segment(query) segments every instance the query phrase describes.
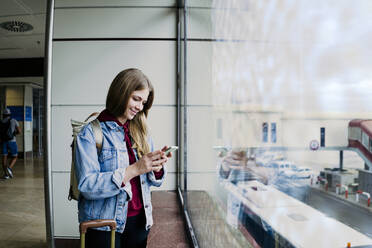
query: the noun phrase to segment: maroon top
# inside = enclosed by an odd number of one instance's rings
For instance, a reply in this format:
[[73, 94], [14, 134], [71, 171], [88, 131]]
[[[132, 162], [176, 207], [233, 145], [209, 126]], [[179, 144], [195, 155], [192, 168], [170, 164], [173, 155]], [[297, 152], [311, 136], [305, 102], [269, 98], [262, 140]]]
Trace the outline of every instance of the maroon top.
[[[128, 204], [128, 210], [127, 217], [135, 216], [141, 213], [143, 209], [143, 205], [142, 194], [140, 183], [140, 176], [136, 176], [130, 180], [131, 187], [132, 193], [132, 200]], [[124, 125], [119, 121], [111, 114], [107, 110], [103, 110], [98, 117], [99, 122], [111, 121], [115, 121], [119, 126], [123, 127], [124, 131], [124, 139], [126, 143], [130, 165], [136, 162], [136, 158], [132, 146], [129, 130], [129, 120]], [[164, 172], [162, 168], [160, 172], [154, 172], [156, 180], [162, 177]], [[121, 185], [124, 187], [124, 184]]]

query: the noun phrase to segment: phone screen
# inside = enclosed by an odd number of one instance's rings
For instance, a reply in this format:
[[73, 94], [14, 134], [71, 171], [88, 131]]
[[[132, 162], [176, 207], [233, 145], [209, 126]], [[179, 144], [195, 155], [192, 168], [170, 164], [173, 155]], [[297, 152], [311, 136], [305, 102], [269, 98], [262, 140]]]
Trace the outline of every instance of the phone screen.
[[165, 151], [165, 155], [168, 155], [169, 153], [174, 151], [178, 149], [178, 147], [176, 146], [170, 146], [172, 147], [168, 147]]

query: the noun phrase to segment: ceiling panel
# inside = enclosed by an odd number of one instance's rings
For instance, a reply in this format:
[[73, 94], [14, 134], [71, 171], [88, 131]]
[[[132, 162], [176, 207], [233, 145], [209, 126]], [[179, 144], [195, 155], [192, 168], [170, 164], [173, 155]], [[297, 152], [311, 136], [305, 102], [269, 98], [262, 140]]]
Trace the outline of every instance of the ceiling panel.
[[18, 0], [1, 0], [0, 3], [0, 17], [2, 16], [23, 15], [31, 15], [35, 14], [46, 13], [46, 0], [22, 0], [24, 1]]
[[44, 57], [44, 49], [46, 10], [46, 0], [0, 0], [0, 23], [14, 21], [19, 21], [30, 24], [34, 27], [31, 31], [23, 32], [16, 32], [8, 31], [0, 27], [0, 59], [11, 58], [21, 58], [40, 57]]

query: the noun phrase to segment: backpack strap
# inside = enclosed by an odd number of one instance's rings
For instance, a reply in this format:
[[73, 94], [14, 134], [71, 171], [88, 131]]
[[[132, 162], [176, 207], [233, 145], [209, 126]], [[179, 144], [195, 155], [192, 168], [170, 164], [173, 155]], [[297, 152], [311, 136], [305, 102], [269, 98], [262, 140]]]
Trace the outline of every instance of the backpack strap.
[[91, 118], [99, 115], [101, 113], [97, 112], [94, 112], [92, 113], [86, 118], [84, 122], [86, 122]]
[[93, 134], [95, 138], [96, 146], [99, 154], [101, 152], [102, 148], [103, 138], [103, 134], [102, 129], [100, 125], [100, 123], [98, 119], [94, 119], [94, 120], [90, 122], [92, 126]]

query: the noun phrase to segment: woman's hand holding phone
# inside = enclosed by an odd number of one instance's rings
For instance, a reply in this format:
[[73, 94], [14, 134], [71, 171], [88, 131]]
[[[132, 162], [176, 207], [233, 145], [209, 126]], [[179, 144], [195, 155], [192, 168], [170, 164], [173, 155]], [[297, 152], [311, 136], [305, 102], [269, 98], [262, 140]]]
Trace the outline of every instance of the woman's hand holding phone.
[[157, 150], [146, 154], [140, 158], [137, 162], [131, 165], [126, 169], [126, 173], [125, 173], [123, 182], [124, 184], [126, 183], [133, 178], [139, 175], [147, 173], [151, 171], [158, 172], [162, 169], [164, 165], [164, 164], [169, 160], [167, 159], [172, 157], [172, 152], [178, 149], [178, 147], [176, 146], [164, 146], [161, 150]]
[[164, 164], [168, 161], [168, 157], [166, 156], [165, 155], [164, 151], [160, 150], [159, 150], [161, 153], [161, 155], [159, 159], [154, 160], [154, 165], [156, 166], [153, 166], [153, 171], [156, 172], [160, 172], [163, 167]]
[[129, 166], [126, 170], [124, 177], [123, 183], [125, 184], [131, 180], [133, 178], [139, 175], [147, 173], [151, 171], [156, 171], [156, 172], [160, 171], [165, 163], [167, 162], [168, 158], [165, 156], [163, 151], [159, 150], [156, 151], [148, 153], [143, 156], [135, 163]]
[[173, 146], [167, 147], [169, 146], [165, 146], [162, 148], [162, 152], [163, 150], [165, 154], [168, 158], [171, 158], [172, 156], [172, 152], [177, 150], [178, 148], [177, 146]]
[[178, 147], [174, 146], [169, 146], [171, 147], [165, 146], [161, 149], [162, 154], [160, 160], [164, 162], [161, 162], [160, 166], [157, 166], [154, 170], [155, 172], [159, 172], [162, 168], [164, 164], [169, 160], [167, 159], [172, 157], [172, 152], [178, 149]]

